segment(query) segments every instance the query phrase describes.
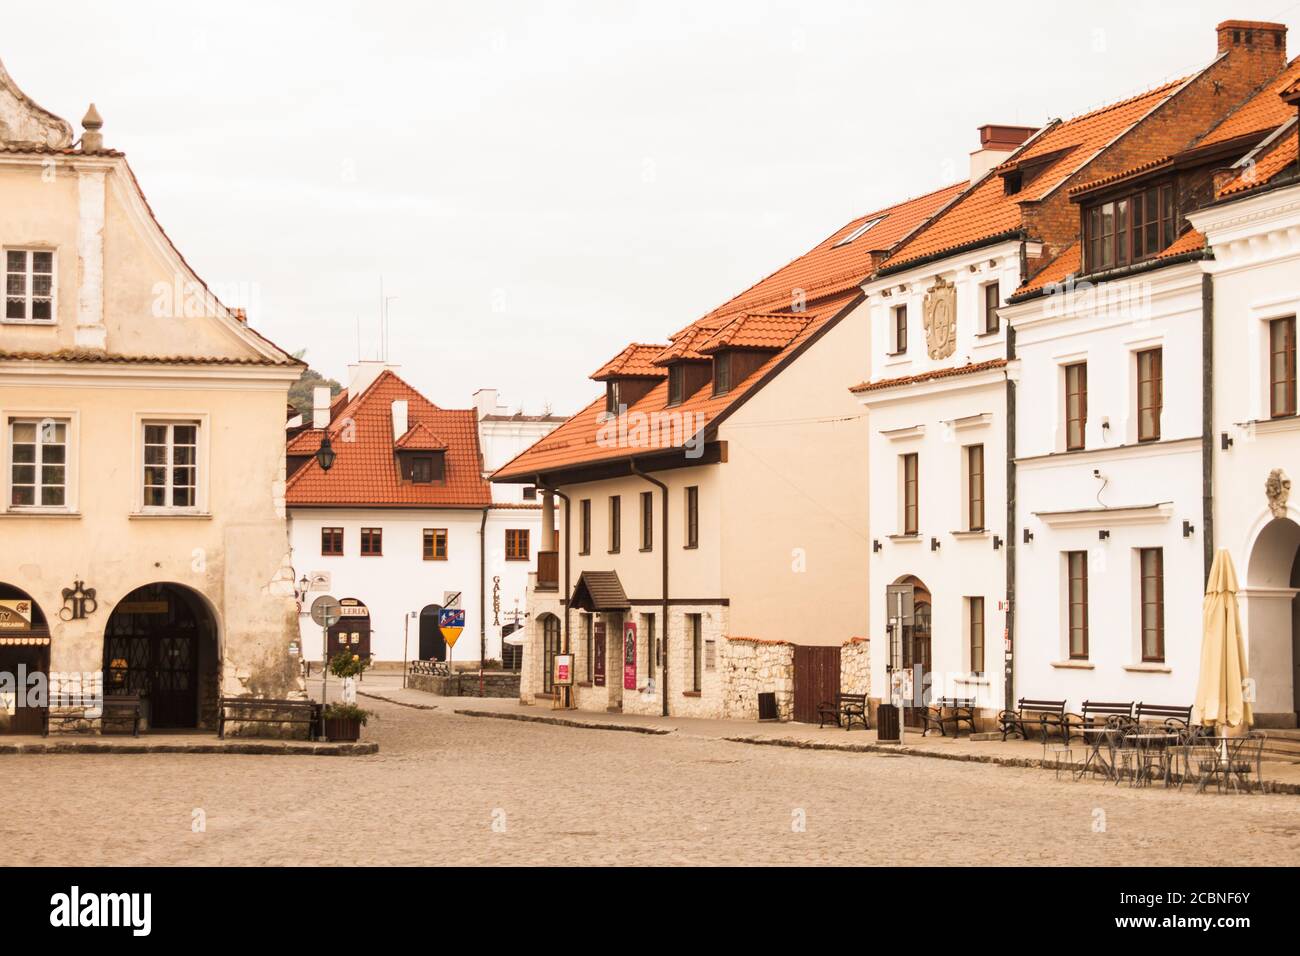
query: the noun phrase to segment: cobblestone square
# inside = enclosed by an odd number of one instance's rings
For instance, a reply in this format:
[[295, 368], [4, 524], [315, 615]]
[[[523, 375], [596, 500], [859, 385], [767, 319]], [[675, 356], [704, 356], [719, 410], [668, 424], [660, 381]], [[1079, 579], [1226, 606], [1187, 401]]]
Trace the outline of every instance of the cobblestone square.
[[[365, 730], [381, 751], [368, 757], [160, 755], [17, 755], [0, 757], [10, 787], [0, 832], [11, 863], [47, 865], [484, 865], [488, 864], [885, 865], [907, 864], [1234, 865], [1293, 866], [1300, 862], [1300, 798], [1287, 795], [1206, 795], [1057, 779], [1048, 771], [913, 757], [752, 746], [675, 731], [661, 736], [459, 716], [448, 701], [429, 711], [367, 700], [378, 715]], [[346, 824], [353, 839], [338, 843]]]

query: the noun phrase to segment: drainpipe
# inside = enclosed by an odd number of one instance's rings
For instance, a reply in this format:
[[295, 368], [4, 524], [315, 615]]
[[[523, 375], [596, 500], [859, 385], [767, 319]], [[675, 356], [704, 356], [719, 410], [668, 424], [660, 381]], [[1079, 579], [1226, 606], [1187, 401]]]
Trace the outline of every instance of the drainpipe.
[[564, 587], [563, 596], [564, 612], [562, 626], [563, 653], [572, 654], [569, 632], [569, 610], [568, 601], [571, 593], [570, 588], [570, 524], [571, 502], [567, 495], [555, 488], [544, 483], [542, 475], [535, 475], [534, 484], [545, 492], [560, 498], [564, 503], [564, 527], [563, 531], [564, 547]]
[[1213, 404], [1214, 370], [1214, 320], [1212, 276], [1205, 272], [1202, 276], [1202, 485], [1203, 512], [1202, 521], [1204, 583], [1208, 584], [1209, 576], [1214, 555], [1214, 427]]
[[[1004, 709], [1011, 710], [1015, 708], [1014, 670], [1015, 663], [1015, 625], [1018, 602], [1016, 597], [1017, 537], [1017, 472], [1015, 463], [1017, 444], [1016, 438], [1017, 406], [1016, 384], [1008, 373], [1005, 385], [1006, 419], [1006, 489], [1005, 590], [1007, 604], [1005, 630], [1004, 659]], [[1009, 366], [1016, 358], [1016, 330], [1008, 321], [1007, 326], [1006, 358]], [[1023, 241], [1020, 246], [1020, 269], [1021, 285], [1027, 280], [1028, 264], [1026, 245]]]
[[[668, 489], [667, 485], [638, 469], [635, 459], [630, 459], [631, 472], [660, 489], [661, 493], [662, 529], [661, 549], [662, 553], [662, 581], [661, 588], [662, 598], [660, 632], [662, 636], [664, 651], [660, 672], [662, 683], [662, 716], [669, 716], [668, 674], [670, 653], [669, 629], [669, 548]], [[650, 648], [650, 653], [654, 654], [654, 649]]]

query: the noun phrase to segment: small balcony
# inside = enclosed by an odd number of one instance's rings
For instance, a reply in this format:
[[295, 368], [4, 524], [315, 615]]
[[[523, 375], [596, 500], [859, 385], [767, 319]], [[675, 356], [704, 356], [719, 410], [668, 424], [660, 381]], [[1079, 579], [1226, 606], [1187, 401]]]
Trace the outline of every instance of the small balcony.
[[559, 551], [539, 551], [537, 558], [536, 582], [535, 589], [541, 591], [558, 591], [559, 583]]

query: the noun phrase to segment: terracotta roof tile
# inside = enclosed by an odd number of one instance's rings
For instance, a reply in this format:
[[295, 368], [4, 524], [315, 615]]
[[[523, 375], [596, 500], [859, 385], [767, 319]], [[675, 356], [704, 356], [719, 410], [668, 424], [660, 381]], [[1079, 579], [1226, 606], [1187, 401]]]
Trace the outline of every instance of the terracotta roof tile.
[[[321, 506], [386, 506], [483, 508], [491, 504], [490, 487], [481, 474], [482, 465], [476, 411], [439, 409], [390, 370], [383, 371], [370, 386], [339, 409], [328, 429], [336, 459], [329, 472], [322, 471], [314, 458], [305, 463], [287, 482], [286, 499], [290, 507]], [[394, 447], [391, 404], [398, 399], [408, 402], [408, 419], [412, 424], [402, 438], [417, 432], [421, 435], [435, 436], [446, 444], [444, 483], [415, 483], [401, 479]], [[321, 430], [309, 429], [290, 440], [288, 453], [312, 455], [320, 445]]]
[[699, 349], [712, 335], [712, 327], [702, 322], [691, 326], [675, 335], [671, 344], [652, 360], [652, 364], [658, 367], [665, 368], [677, 360], [706, 360], [710, 357], [702, 353]]
[[782, 349], [800, 333], [810, 320], [806, 313], [780, 314], [746, 312], [737, 317], [712, 334], [698, 349], [702, 354], [709, 355], [727, 348], [740, 349]]
[[635, 377], [640, 378], [661, 378], [666, 376], [667, 371], [652, 364], [652, 360], [666, 349], [667, 345], [632, 343], [590, 376], [593, 380], [600, 381], [617, 378]]
[[435, 435], [425, 422], [421, 421], [411, 426], [394, 444], [395, 448], [414, 451], [446, 451], [449, 446], [444, 440]]
[[1300, 56], [1290, 62], [1287, 67], [1243, 104], [1226, 117], [1194, 145], [1201, 146], [1224, 142], [1252, 133], [1262, 133], [1276, 128], [1295, 115], [1295, 109], [1282, 100], [1282, 95], [1300, 80]]
[[1193, 229], [1185, 233], [1155, 257], [1159, 259], [1165, 259], [1174, 257], [1185, 253], [1194, 252], [1205, 248], [1206, 238], [1203, 233]]
[[1079, 273], [1081, 265], [1081, 243], [1075, 242], [1054, 259], [1014, 293], [1013, 298], [1021, 297], [1040, 290], [1052, 284], [1063, 283], [1071, 276]]
[[1007, 359], [997, 359], [963, 366], [945, 367], [914, 375], [865, 382], [850, 388], [851, 392], [860, 394], [893, 387], [937, 380], [1006, 367]]
[[[625, 458], [633, 454], [678, 447], [747, 395], [765, 375], [792, 354], [861, 295], [860, 284], [873, 269], [879, 252], [890, 248], [957, 197], [968, 184], [958, 183], [854, 219], [804, 254], [681, 330], [667, 349], [680, 356], [710, 357], [700, 350], [720, 331], [747, 313], [791, 323], [802, 321], [802, 326], [756, 370], [723, 395], [715, 396], [707, 385], [676, 406], [667, 406], [667, 380], [659, 382], [630, 408], [629, 412], [674, 414], [683, 429], [669, 441], [642, 448], [603, 440], [608, 426], [603, 395], [496, 472], [494, 478], [517, 479], [560, 468]], [[835, 245], [874, 218], [880, 221], [852, 242]], [[766, 333], [776, 335], [775, 324]]]
[[[884, 264], [889, 269], [1023, 228], [1020, 203], [1041, 200], [1089, 162], [1100, 151], [1174, 93], [1186, 80], [1179, 79], [1147, 92], [1070, 120], [1051, 124], [1027, 141], [1025, 145], [957, 200], [950, 209], [932, 219], [919, 233], [901, 246]], [[1002, 174], [1016, 170], [1034, 173], [1020, 191], [1007, 196]]]
[[143, 364], [159, 365], [168, 364], [219, 366], [277, 366], [293, 364], [300, 365], [305, 364], [292, 359], [288, 362], [267, 358], [254, 358], [203, 356], [163, 356], [129, 355], [85, 349], [62, 349], [50, 352], [26, 351], [19, 352], [0, 351], [0, 360], [41, 361], [51, 361], [83, 363]]
[[1240, 194], [1267, 184], [1286, 170], [1296, 168], [1297, 156], [1297, 132], [1294, 128], [1289, 134], [1280, 137], [1278, 141], [1262, 151], [1254, 160], [1255, 161], [1218, 189], [1217, 196], [1222, 197]]

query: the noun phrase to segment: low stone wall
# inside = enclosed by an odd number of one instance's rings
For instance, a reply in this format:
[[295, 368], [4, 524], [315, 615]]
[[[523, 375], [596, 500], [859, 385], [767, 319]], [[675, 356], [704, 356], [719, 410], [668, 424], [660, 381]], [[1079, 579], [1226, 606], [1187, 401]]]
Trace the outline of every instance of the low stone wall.
[[483, 674], [481, 693], [479, 675], [475, 672], [459, 672], [450, 676], [435, 676], [423, 674], [409, 674], [407, 683], [410, 688], [441, 696], [452, 696], [498, 698], [518, 697], [520, 693], [520, 674], [505, 672]]
[[845, 642], [841, 649], [841, 693], [850, 694], [866, 694], [871, 697], [870, 642], [868, 638], [854, 637]]
[[720, 651], [722, 717], [729, 719], [758, 720], [758, 693], [775, 692], [779, 720], [788, 721], [793, 717], [793, 662], [794, 646], [788, 642], [743, 638], [731, 638], [722, 641]]

